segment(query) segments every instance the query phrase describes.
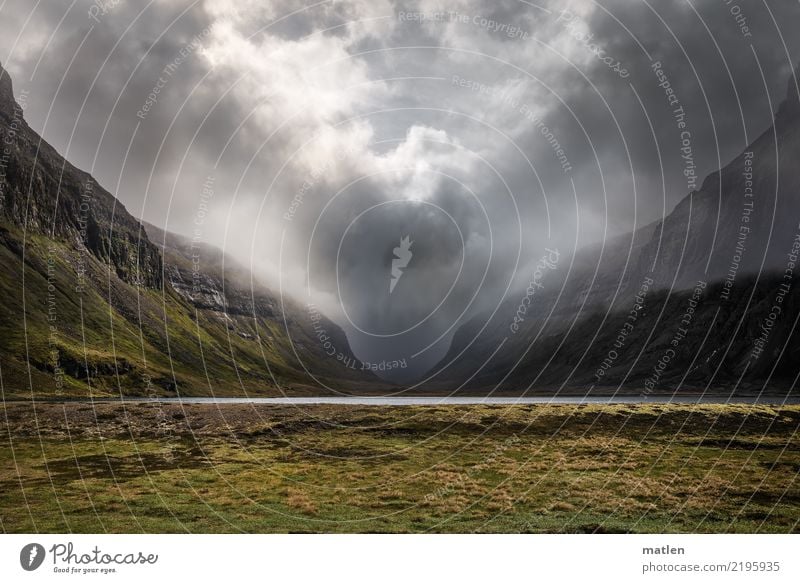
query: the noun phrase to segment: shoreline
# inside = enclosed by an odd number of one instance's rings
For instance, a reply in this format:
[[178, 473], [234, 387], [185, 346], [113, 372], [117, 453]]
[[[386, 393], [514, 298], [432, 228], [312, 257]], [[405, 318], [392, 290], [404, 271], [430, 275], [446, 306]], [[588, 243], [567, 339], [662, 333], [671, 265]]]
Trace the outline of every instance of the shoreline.
[[52, 399], [44, 398], [22, 399], [2, 399], [0, 403], [15, 404], [137, 404], [141, 403], [233, 405], [240, 404], [265, 405], [295, 405], [299, 406], [330, 405], [384, 407], [407, 406], [503, 406], [520, 405], [647, 405], [651, 404], [668, 405], [753, 405], [786, 406], [800, 405], [800, 396], [781, 397], [771, 396], [749, 396], [687, 395], [683, 396], [598, 396], [576, 397], [569, 396], [481, 397], [383, 397], [379, 396], [307, 397], [126, 397], [117, 398], [109, 397]]

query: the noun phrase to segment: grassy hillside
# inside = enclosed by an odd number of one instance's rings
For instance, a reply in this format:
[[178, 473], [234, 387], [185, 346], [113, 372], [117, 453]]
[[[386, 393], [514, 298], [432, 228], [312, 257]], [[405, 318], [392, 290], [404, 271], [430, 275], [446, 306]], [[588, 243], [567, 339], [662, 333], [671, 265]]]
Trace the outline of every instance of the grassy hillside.
[[[107, 396], [121, 393], [140, 396], [209, 395], [225, 396], [303, 394], [320, 390], [302, 367], [280, 319], [195, 308], [168, 283], [163, 289], [132, 285], [119, 279], [109, 266], [87, 252], [40, 234], [25, 234], [7, 223], [0, 225], [0, 292], [4, 297], [0, 309], [0, 360], [5, 398], [30, 396], [32, 387], [37, 397]], [[310, 370], [341, 389], [348, 372], [334, 359], [319, 357], [318, 341], [307, 327], [296, 326], [294, 342], [311, 347], [301, 354]]]
[[88, 174], [70, 164], [26, 124], [21, 107], [15, 102], [10, 78], [0, 66], [0, 142], [3, 146], [0, 188], [0, 375], [5, 398], [104, 396], [122, 394], [136, 396], [212, 395], [229, 396], [325, 393], [331, 390], [373, 390], [377, 380], [372, 374], [349, 368], [327, 353], [317, 332], [320, 328], [335, 341], [339, 353], [351, 356], [345, 336], [335, 324], [321, 316], [317, 319], [289, 299], [282, 300], [260, 284], [251, 290], [249, 273], [239, 267], [222, 270], [222, 264], [230, 264], [219, 250], [204, 246], [201, 263], [195, 263], [184, 241], [174, 235], [158, 232], [161, 247], [149, 239], [145, 227]]

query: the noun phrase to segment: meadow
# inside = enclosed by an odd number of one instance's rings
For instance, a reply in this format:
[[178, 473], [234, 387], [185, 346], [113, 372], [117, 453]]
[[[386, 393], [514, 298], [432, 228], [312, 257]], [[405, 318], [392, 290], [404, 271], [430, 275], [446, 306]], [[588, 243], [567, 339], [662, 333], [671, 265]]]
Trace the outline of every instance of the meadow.
[[800, 528], [800, 406], [730, 405], [654, 405], [406, 406], [392, 407], [320, 405], [305, 406], [151, 403], [9, 403], [0, 406], [0, 530], [6, 532], [455, 532], [514, 532], [597, 533], [642, 532], [798, 532]]

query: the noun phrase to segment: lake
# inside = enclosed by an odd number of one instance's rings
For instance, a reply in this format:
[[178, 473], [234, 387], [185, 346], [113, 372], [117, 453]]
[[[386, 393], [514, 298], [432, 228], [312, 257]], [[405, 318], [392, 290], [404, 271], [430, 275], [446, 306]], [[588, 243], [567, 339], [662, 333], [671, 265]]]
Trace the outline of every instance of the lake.
[[81, 399], [80, 402], [155, 402], [197, 404], [215, 404], [219, 405], [232, 404], [293, 405], [348, 405], [371, 406], [419, 406], [458, 405], [522, 405], [545, 404], [639, 404], [647, 403], [698, 404], [744, 404], [785, 405], [800, 404], [800, 397], [739, 397], [729, 398], [717, 396], [702, 397], [698, 396], [643, 396], [591, 397], [358, 397], [336, 396], [332, 397], [217, 398], [207, 397], [161, 398], [156, 399], [127, 397], [123, 399], [116, 398]]

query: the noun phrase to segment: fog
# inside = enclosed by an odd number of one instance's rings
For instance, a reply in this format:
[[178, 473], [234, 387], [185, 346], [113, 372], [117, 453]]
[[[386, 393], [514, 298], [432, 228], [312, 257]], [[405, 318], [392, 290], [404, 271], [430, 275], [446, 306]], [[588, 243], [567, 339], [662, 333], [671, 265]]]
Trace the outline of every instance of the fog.
[[[405, 382], [419, 377], [443, 356], [457, 327], [477, 311], [491, 309], [528, 282], [542, 256], [557, 249], [565, 269], [575, 249], [636, 228], [664, 215], [711, 171], [721, 166], [769, 126], [800, 52], [800, 39], [791, 25], [800, 15], [798, 3], [591, 1], [545, 2], [501, 1], [391, 2], [384, 0], [310, 3], [239, 1], [34, 3], [12, 0], [0, 7], [0, 59], [13, 78], [16, 91], [27, 90], [26, 120], [74, 164], [89, 171], [134, 214], [158, 226], [224, 249], [276, 292], [317, 306], [343, 327], [357, 357], [376, 366], [383, 377]], [[689, 162], [670, 95], [677, 95], [692, 147]]]

